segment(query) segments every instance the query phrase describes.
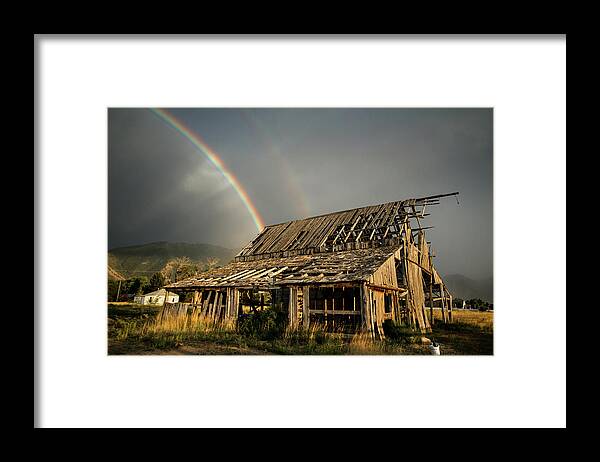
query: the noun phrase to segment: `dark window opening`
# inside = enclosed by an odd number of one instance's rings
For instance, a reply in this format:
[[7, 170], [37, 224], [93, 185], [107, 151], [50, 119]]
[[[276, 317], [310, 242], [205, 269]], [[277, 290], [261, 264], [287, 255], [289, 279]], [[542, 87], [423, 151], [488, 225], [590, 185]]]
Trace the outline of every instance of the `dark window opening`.
[[384, 301], [385, 301], [384, 305], [384, 309], [385, 313], [391, 313], [392, 311], [392, 302], [391, 295], [389, 294], [385, 294]]

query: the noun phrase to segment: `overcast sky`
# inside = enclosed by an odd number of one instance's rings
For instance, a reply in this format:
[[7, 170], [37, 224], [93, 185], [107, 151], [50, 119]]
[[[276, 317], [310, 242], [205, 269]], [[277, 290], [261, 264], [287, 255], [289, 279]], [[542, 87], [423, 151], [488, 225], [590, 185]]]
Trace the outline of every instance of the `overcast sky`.
[[[491, 109], [168, 109], [178, 119], [204, 139], [241, 183], [267, 225], [334, 211], [416, 197], [459, 191], [459, 205], [453, 197], [441, 199], [441, 204], [430, 209], [428, 237], [436, 253], [435, 264], [442, 274], [458, 273], [473, 278], [492, 277], [493, 118]], [[108, 109], [109, 206], [109, 248], [158, 241], [209, 243], [239, 249], [257, 235], [257, 229], [248, 210], [233, 187], [204, 154], [178, 131], [148, 109]]]

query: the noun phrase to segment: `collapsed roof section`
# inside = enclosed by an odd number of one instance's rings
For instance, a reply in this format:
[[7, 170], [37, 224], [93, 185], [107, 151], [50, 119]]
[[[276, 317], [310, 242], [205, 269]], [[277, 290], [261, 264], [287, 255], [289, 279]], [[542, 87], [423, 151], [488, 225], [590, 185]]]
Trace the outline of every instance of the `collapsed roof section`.
[[394, 255], [397, 249], [394, 245], [386, 247], [314, 254], [315, 255], [298, 255], [286, 257], [265, 258], [253, 261], [235, 261], [225, 266], [176, 283], [170, 284], [167, 288], [236, 287], [269, 287], [274, 285], [305, 284], [319, 284], [367, 281], [372, 274], [387, 260]]
[[260, 234], [238, 253], [234, 261], [249, 261], [267, 258], [340, 251], [393, 245], [398, 243], [404, 225], [412, 220], [417, 221], [416, 226], [410, 227], [417, 232], [421, 227], [419, 219], [429, 215], [425, 210], [429, 206], [439, 204], [438, 198], [457, 194], [459, 193], [448, 194], [405, 200], [358, 208], [267, 226]]

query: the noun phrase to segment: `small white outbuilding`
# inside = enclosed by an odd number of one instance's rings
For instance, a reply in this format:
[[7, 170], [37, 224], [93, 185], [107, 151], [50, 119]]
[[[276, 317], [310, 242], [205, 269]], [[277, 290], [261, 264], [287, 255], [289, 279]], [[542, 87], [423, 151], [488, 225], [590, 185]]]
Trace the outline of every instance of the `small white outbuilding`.
[[179, 295], [171, 292], [168, 292], [164, 289], [160, 289], [158, 290], [147, 294], [136, 296], [134, 298], [134, 303], [146, 305], [164, 305], [166, 296], [166, 303], [177, 303], [179, 300]]

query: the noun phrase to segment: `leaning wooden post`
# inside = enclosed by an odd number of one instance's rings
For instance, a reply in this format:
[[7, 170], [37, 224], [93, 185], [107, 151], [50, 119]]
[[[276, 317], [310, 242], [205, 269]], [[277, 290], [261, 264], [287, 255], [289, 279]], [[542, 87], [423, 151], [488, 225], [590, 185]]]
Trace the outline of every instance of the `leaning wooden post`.
[[371, 303], [369, 294], [369, 290], [366, 283], [362, 283], [360, 287], [361, 309], [361, 318], [363, 329], [367, 331], [373, 337], [374, 333], [372, 329], [371, 310]]
[[243, 307], [243, 302], [241, 301], [242, 293], [238, 288], [237, 293], [237, 300], [236, 304], [237, 308], [237, 315], [238, 317], [243, 315], [244, 314]]
[[228, 287], [226, 290], [226, 301], [225, 312], [224, 317], [227, 324], [231, 326], [235, 324], [237, 320], [238, 314], [238, 302], [239, 298], [238, 289], [233, 287]]
[[452, 323], [452, 319], [453, 301], [452, 295], [449, 295], [449, 313], [448, 311], [449, 318], [449, 322]]
[[213, 309], [212, 316], [216, 322], [220, 317], [222, 303], [224, 294], [220, 289], [217, 293], [217, 297], [215, 301], [215, 304]]
[[[197, 306], [199, 301], [199, 297], [200, 293], [199, 294], [198, 290], [194, 290], [193, 294], [192, 305], [192, 315], [195, 315], [197, 311]], [[169, 294], [168, 290], [165, 295], [165, 303], [167, 302], [168, 298], [168, 292]]]
[[214, 320], [216, 320], [217, 311], [220, 307], [222, 294], [220, 290], [215, 291], [215, 298], [213, 302], [212, 308], [210, 312], [210, 317]]
[[117, 291], [116, 300], [114, 301], [118, 302], [120, 294], [121, 285], [122, 281], [119, 279], [118, 289]]
[[377, 323], [376, 302], [374, 299], [374, 293], [370, 288], [368, 291], [369, 305], [370, 311], [371, 329], [373, 336], [374, 339], [377, 333]]
[[233, 291], [231, 287], [226, 287], [225, 306], [224, 316], [224, 320], [229, 323], [233, 300]]
[[309, 286], [303, 286], [303, 307], [302, 322], [304, 329], [308, 329], [310, 322], [310, 307], [309, 294], [310, 290]]
[[331, 324], [332, 332], [334, 332], [335, 326], [335, 286], [332, 290], [332, 307]]
[[297, 323], [297, 289], [294, 287], [290, 287], [289, 292], [288, 315], [288, 324], [290, 328], [294, 328]]
[[204, 315], [208, 316], [208, 315], [210, 308], [210, 301], [213, 294], [213, 290], [206, 290], [208, 291], [204, 291], [204, 299], [202, 305], [202, 309], [201, 313]]
[[429, 263], [430, 275], [429, 292], [430, 314], [430, 322], [432, 327], [434, 324], [434, 316], [433, 295], [433, 285], [434, 281], [433, 272], [432, 259], [430, 254], [429, 257]]
[[442, 310], [443, 322], [447, 324], [447, 309], [445, 301], [445, 296], [444, 291], [443, 284], [440, 283], [440, 294]]
[[215, 290], [211, 290], [211, 295], [210, 300], [207, 307], [207, 311], [206, 313], [208, 318], [212, 317], [213, 312], [214, 310], [215, 300], [218, 296], [218, 292]]

